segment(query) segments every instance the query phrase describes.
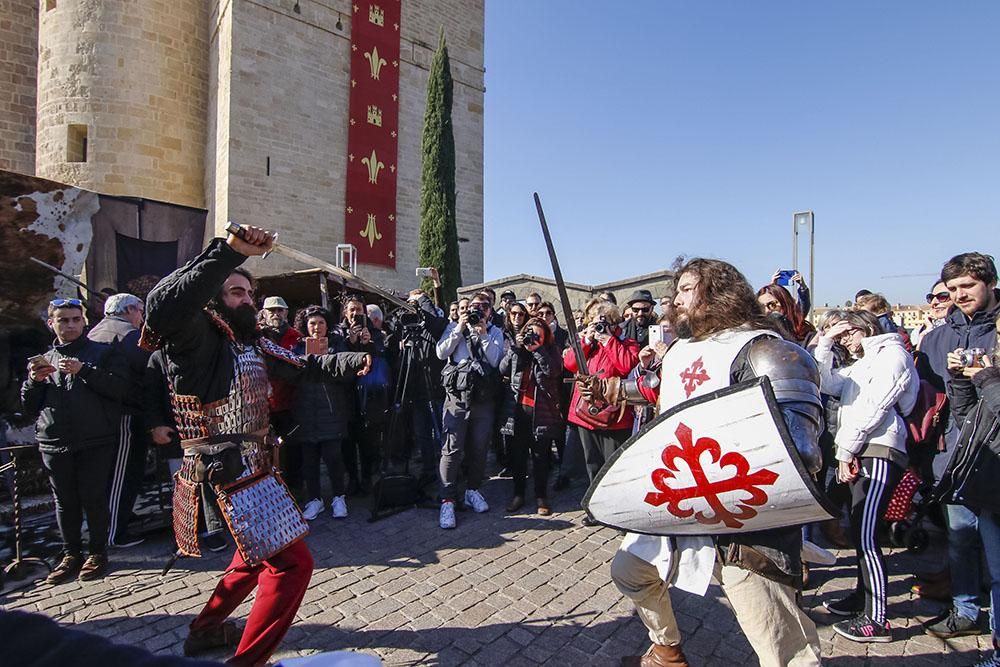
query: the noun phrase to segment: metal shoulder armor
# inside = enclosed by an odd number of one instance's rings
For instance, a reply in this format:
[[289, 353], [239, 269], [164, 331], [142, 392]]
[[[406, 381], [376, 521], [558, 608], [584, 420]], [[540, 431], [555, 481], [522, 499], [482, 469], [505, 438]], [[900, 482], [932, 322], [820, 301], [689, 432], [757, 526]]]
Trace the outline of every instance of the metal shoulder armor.
[[809, 472], [814, 475], [822, 467], [822, 454], [818, 441], [823, 428], [822, 409], [819, 387], [820, 380], [818, 368], [812, 356], [803, 348], [793, 343], [777, 338], [765, 338], [753, 342], [746, 357], [747, 364], [757, 377], [767, 376], [794, 444]]
[[747, 362], [756, 377], [767, 376], [770, 380], [775, 396], [779, 403], [794, 401], [800, 401], [822, 406], [820, 398], [820, 377], [818, 368], [812, 356], [804, 349], [796, 344], [777, 338], [770, 337], [753, 342], [747, 356]]

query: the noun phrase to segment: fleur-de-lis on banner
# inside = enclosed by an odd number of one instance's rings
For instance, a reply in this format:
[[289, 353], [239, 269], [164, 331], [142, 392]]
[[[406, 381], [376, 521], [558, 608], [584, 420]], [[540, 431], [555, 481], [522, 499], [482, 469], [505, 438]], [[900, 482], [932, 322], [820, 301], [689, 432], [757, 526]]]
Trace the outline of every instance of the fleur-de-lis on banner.
[[375, 80], [379, 80], [379, 73], [382, 67], [387, 64], [387, 61], [379, 56], [377, 47], [373, 47], [372, 51], [364, 54], [370, 65], [372, 78]]
[[382, 238], [382, 234], [377, 230], [376, 223], [376, 216], [373, 214], [367, 214], [367, 225], [365, 229], [359, 233], [361, 236], [369, 241], [370, 247], [373, 247], [376, 240], [380, 240]]
[[369, 184], [377, 184], [377, 179], [379, 171], [385, 166], [384, 163], [378, 160], [374, 149], [369, 157], [363, 157], [360, 161], [368, 167], [369, 175]]

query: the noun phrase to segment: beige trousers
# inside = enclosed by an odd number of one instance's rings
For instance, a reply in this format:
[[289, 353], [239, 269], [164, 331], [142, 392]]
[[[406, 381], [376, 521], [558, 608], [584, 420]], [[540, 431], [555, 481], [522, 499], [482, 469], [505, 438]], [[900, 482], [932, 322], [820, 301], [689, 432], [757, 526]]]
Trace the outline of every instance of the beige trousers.
[[[815, 624], [797, 605], [795, 589], [734, 566], [722, 566], [717, 561], [714, 579], [719, 584], [730, 603], [741, 628], [758, 657], [761, 667], [803, 667], [820, 665], [820, 646]], [[611, 565], [612, 579], [622, 594], [633, 601], [653, 643], [664, 645], [679, 645], [681, 640], [667, 586], [653, 565], [625, 551], [617, 551]]]

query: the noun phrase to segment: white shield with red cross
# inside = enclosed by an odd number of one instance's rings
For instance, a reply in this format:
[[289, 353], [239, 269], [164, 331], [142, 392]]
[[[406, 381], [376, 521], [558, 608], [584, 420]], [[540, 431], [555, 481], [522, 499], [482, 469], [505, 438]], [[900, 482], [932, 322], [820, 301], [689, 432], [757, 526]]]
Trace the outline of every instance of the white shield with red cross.
[[617, 450], [595, 478], [582, 504], [597, 522], [631, 532], [658, 535], [706, 535], [753, 531], [802, 524], [829, 519], [832, 515], [807, 473], [785, 425], [767, 377], [713, 391], [680, 404], [662, 414]]

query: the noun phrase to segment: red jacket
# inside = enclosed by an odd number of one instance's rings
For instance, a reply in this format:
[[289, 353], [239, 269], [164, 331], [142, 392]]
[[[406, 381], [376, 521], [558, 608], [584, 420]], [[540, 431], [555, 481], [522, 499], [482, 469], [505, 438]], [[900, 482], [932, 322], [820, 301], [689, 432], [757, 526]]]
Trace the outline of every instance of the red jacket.
[[[274, 379], [271, 383], [271, 393], [268, 400], [271, 414], [291, 410], [295, 392], [295, 386], [290, 383]], [[290, 325], [280, 339], [275, 341], [280, 346], [288, 350], [292, 350], [302, 336], [300, 332]]]
[[[596, 343], [582, 348], [587, 359], [588, 370], [590, 374], [606, 377], [626, 377], [638, 362], [639, 344], [632, 339], [619, 340], [618, 336], [613, 336], [603, 345]], [[568, 418], [568, 422], [594, 430], [576, 417], [574, 407], [579, 399], [579, 388], [574, 383]], [[571, 346], [564, 351], [563, 358], [565, 369], [573, 373], [578, 372], [577, 360]], [[627, 409], [617, 423], [607, 430], [631, 429], [633, 421], [633, 413]]]

